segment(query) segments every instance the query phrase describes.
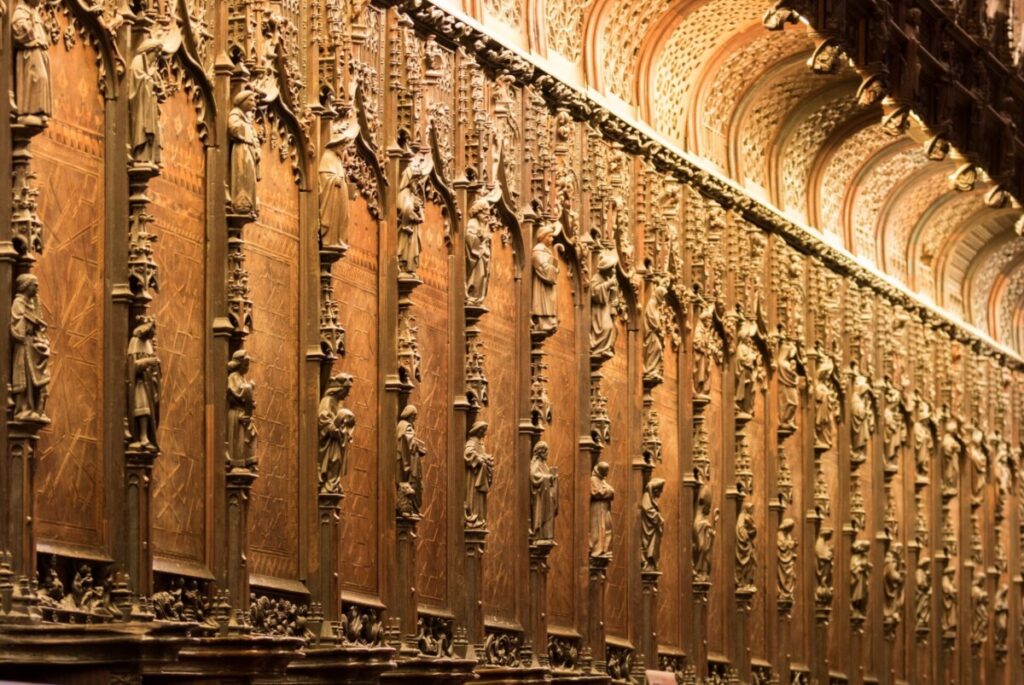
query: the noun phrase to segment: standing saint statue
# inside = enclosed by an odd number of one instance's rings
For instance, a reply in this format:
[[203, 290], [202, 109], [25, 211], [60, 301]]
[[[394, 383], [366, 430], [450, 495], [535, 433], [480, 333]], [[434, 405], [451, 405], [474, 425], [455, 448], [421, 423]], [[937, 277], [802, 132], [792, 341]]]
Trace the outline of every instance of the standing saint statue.
[[154, 350], [153, 341], [156, 331], [156, 323], [148, 319], [134, 329], [128, 347], [127, 356], [128, 410], [131, 447], [156, 452], [158, 448], [157, 435], [160, 418], [160, 398], [161, 364]]
[[838, 375], [833, 358], [822, 349], [820, 341], [816, 341], [815, 346], [815, 354], [817, 362], [814, 391], [815, 403], [815, 448], [825, 450], [831, 448], [833, 443], [834, 419], [838, 416], [839, 404], [837, 395]]
[[931, 610], [931, 559], [924, 555], [918, 562], [915, 572], [915, 596], [914, 600], [915, 620], [915, 630], [919, 633], [926, 633], [930, 630]]
[[404, 502], [410, 507], [410, 513], [414, 516], [419, 516], [422, 506], [422, 460], [426, 455], [426, 445], [416, 434], [415, 422], [419, 413], [414, 405], [407, 405], [401, 412], [396, 429], [398, 468], [398, 479], [399, 501]]
[[795, 570], [797, 550], [797, 543], [793, 533], [795, 522], [792, 518], [786, 517], [780, 524], [777, 536], [777, 556], [778, 560], [777, 573], [777, 583], [779, 599], [792, 602], [795, 584]]
[[743, 319], [739, 329], [735, 354], [736, 363], [735, 390], [734, 402], [739, 415], [749, 418], [753, 416], [756, 398], [756, 389], [760, 371], [759, 362], [759, 355], [755, 342], [755, 337], [758, 331], [756, 321]]
[[250, 359], [246, 350], [237, 350], [228, 363], [228, 461], [231, 468], [250, 468], [256, 465], [256, 453], [257, 429], [254, 421], [255, 399], [255, 383], [246, 377], [250, 367]]
[[420, 233], [421, 226], [425, 219], [425, 184], [433, 168], [431, 160], [426, 154], [418, 153], [410, 159], [401, 176], [397, 197], [398, 221], [398, 235], [397, 256], [399, 272], [408, 276], [415, 276], [418, 269], [422, 247]]
[[894, 632], [897, 625], [901, 622], [904, 603], [904, 586], [906, 574], [904, 567], [901, 542], [893, 542], [886, 551], [883, 564], [883, 587], [884, 597], [883, 620], [885, 626], [890, 635]]
[[922, 398], [919, 390], [915, 389], [912, 396], [913, 408], [913, 415], [912, 434], [916, 473], [919, 478], [927, 478], [930, 470], [930, 464], [935, 444], [935, 440], [933, 432], [934, 428], [930, 404]]
[[232, 212], [238, 215], [258, 215], [257, 185], [260, 178], [260, 142], [253, 116], [257, 106], [257, 94], [251, 90], [243, 89], [233, 99], [233, 107], [228, 114], [228, 131], [230, 143], [229, 190], [229, 201]]
[[16, 294], [12, 302], [10, 328], [12, 347], [11, 395], [13, 402], [13, 418], [20, 420], [46, 420], [45, 409], [50, 380], [49, 363], [50, 343], [46, 333], [46, 325], [41, 316], [38, 294], [38, 278], [31, 274], [21, 274], [15, 281]]
[[487, 496], [493, 482], [494, 468], [494, 457], [487, 452], [484, 441], [488, 428], [487, 421], [476, 421], [470, 429], [464, 451], [466, 483], [465, 522], [468, 528], [482, 528], [486, 526], [487, 518]]
[[851, 396], [850, 426], [851, 434], [851, 461], [855, 464], [863, 463], [867, 458], [868, 445], [876, 427], [875, 402], [875, 394], [867, 377], [860, 371], [859, 366], [855, 360], [851, 365], [851, 375], [852, 379]]
[[319, 494], [343, 494], [341, 480], [347, 473], [347, 450], [352, 441], [356, 422], [354, 414], [342, 405], [349, 393], [353, 384], [353, 378], [350, 374], [342, 373], [331, 378], [328, 382], [324, 395], [319, 404], [318, 413]]
[[549, 452], [548, 443], [539, 440], [533, 448], [530, 466], [531, 500], [530, 514], [530, 537], [533, 542], [554, 541], [554, 520], [558, 512], [558, 476], [557, 469], [550, 466], [547, 461]]
[[344, 151], [355, 139], [358, 134], [358, 124], [353, 121], [347, 121], [342, 126], [332, 128], [330, 137], [321, 156], [318, 169], [319, 211], [319, 236], [321, 249], [344, 252], [348, 246], [349, 204], [351, 197], [344, 157]]
[[833, 578], [834, 548], [832, 543], [833, 529], [826, 526], [819, 530], [815, 543], [815, 579], [816, 583], [815, 594], [815, 603], [820, 606], [827, 606], [831, 605], [834, 591]]
[[157, 38], [148, 38], [140, 44], [132, 61], [128, 76], [131, 156], [133, 164], [146, 165], [160, 165], [162, 146], [158, 103], [163, 94], [163, 84], [158, 70], [159, 66], [158, 61], [162, 45]]
[[865, 619], [869, 598], [869, 578], [872, 565], [868, 559], [868, 554], [870, 547], [870, 540], [858, 540], [853, 543], [850, 564], [850, 571], [851, 575], [850, 582], [851, 592], [850, 596], [851, 618], [858, 619]]
[[533, 271], [531, 309], [532, 327], [534, 331], [549, 334], [556, 330], [558, 321], [557, 316], [555, 290], [559, 269], [553, 246], [553, 242], [558, 229], [557, 224], [547, 223], [540, 226], [537, 230], [531, 259]]
[[476, 200], [470, 207], [465, 236], [466, 264], [466, 303], [470, 305], [482, 306], [486, 297], [490, 278], [491, 242], [491, 232], [489, 216], [496, 198], [492, 194]]
[[941, 584], [943, 612], [941, 618], [941, 629], [943, 637], [955, 639], [958, 622], [957, 616], [958, 594], [955, 578], [956, 567], [948, 562], [943, 571]]
[[701, 295], [699, 284], [693, 284], [694, 300], [697, 304], [697, 314], [693, 332], [693, 388], [695, 396], [706, 397], [710, 396], [712, 364], [720, 360], [721, 352], [721, 344], [715, 329], [715, 322], [719, 317], [715, 301], [706, 299]]
[[49, 33], [40, 12], [41, 0], [18, 0], [11, 18], [11, 29], [15, 51], [14, 100], [18, 122], [29, 125], [42, 126], [52, 114], [52, 89], [48, 51]]
[[755, 542], [757, 534], [756, 523], [754, 517], [754, 504], [747, 500], [742, 506], [736, 525], [736, 564], [735, 577], [737, 591], [752, 592], [756, 590], [755, 577], [757, 566], [755, 551]]
[[960, 461], [963, 449], [963, 445], [957, 433], [959, 426], [957, 420], [950, 418], [945, 422], [945, 431], [940, 442], [942, 458], [942, 494], [949, 496], [956, 496], [959, 487]]
[[605, 360], [614, 356], [614, 346], [617, 334], [614, 318], [614, 309], [618, 294], [618, 286], [615, 270], [617, 263], [616, 253], [612, 250], [605, 250], [600, 253], [597, 263], [597, 271], [590, 280], [591, 309], [590, 352], [592, 359]]
[[692, 535], [693, 539], [693, 556], [694, 578], [695, 582], [709, 582], [711, 577], [712, 563], [712, 555], [716, 534], [716, 529], [720, 516], [720, 511], [716, 509], [712, 512], [712, 495], [711, 488], [706, 484], [702, 484], [698, 492], [697, 511], [694, 519]]
[[779, 348], [776, 372], [779, 383], [780, 393], [779, 416], [779, 428], [791, 431], [796, 431], [796, 418], [799, 401], [799, 387], [800, 379], [805, 373], [804, 361], [800, 350], [799, 343], [782, 334], [782, 328], [780, 324]]
[[905, 408], [899, 392], [889, 379], [886, 379], [884, 398], [885, 398], [885, 407], [883, 415], [884, 447], [884, 467], [887, 473], [896, 473], [898, 469], [900, 451], [907, 441], [908, 434], [906, 420]]
[[984, 499], [985, 486], [988, 480], [988, 455], [984, 440], [984, 433], [976, 424], [972, 424], [969, 429], [970, 437], [967, 452], [972, 468], [971, 476], [972, 506], [980, 506]]
[[590, 544], [589, 548], [591, 557], [612, 558], [612, 519], [611, 508], [615, 493], [614, 489], [606, 480], [611, 466], [606, 462], [602, 461], [594, 466], [591, 476], [590, 499]]
[[660, 511], [659, 501], [664, 488], [665, 480], [661, 478], [652, 478], [647, 484], [644, 489], [640, 504], [641, 516], [641, 570], [648, 571], [657, 571], [660, 563], [660, 552], [661, 542], [664, 530], [664, 519]]
[[665, 286], [660, 284], [655, 287], [645, 307], [643, 318], [644, 326], [643, 330], [644, 342], [643, 377], [646, 381], [659, 381], [663, 378], [664, 368], [664, 341], [665, 331], [662, 316], [667, 290]]

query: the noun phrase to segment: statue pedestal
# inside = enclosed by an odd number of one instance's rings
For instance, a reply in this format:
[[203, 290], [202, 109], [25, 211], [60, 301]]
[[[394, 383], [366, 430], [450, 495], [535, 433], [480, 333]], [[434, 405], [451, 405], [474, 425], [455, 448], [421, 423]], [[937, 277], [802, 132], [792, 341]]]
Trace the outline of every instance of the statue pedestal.
[[[415, 587], [416, 541], [416, 528], [420, 517], [416, 515], [396, 517], [397, 545], [397, 593], [398, 603], [393, 612], [398, 619], [400, 634], [404, 636], [415, 635], [417, 627], [417, 596]], [[407, 640], [403, 640], [398, 656], [402, 658], [418, 658], [417, 648]]]
[[554, 540], [536, 540], [530, 542], [530, 583], [529, 588], [530, 602], [529, 625], [530, 639], [536, 653], [538, 661], [541, 666], [548, 666], [547, 641], [547, 626], [546, 593], [549, 555], [556, 544]]
[[484, 642], [483, 589], [483, 558], [488, 531], [484, 528], [464, 528], [466, 583], [465, 591], [467, 630], [467, 638], [470, 644], [479, 645]]
[[648, 669], [657, 669], [658, 663], [657, 602], [658, 582], [662, 572], [654, 570], [643, 570], [641, 574], [642, 597], [640, 647], [643, 657], [643, 668]]
[[599, 673], [604, 673], [606, 666], [606, 657], [604, 611], [605, 590], [607, 579], [607, 569], [611, 561], [611, 556], [590, 556], [589, 561], [589, 644], [592, 662], [592, 669]]
[[247, 565], [249, 505], [251, 500], [250, 492], [257, 475], [254, 471], [245, 468], [235, 467], [230, 469], [226, 475], [226, 491], [227, 585], [231, 615], [228, 627], [232, 633], [245, 633], [249, 631], [248, 620], [249, 598], [249, 570]]

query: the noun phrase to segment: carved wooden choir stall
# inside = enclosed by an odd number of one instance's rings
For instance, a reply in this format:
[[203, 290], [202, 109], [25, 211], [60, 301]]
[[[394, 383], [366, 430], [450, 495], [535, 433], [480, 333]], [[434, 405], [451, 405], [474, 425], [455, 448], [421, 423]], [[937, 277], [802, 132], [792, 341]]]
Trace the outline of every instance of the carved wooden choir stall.
[[1022, 3], [920, 0], [673, 0], [12, 0], [0, 5], [0, 160], [10, 168], [0, 189], [0, 319], [5, 419], [0, 426], [0, 679], [52, 683], [638, 683], [661, 676], [682, 684], [1024, 683], [1024, 253], [1013, 227], [1024, 231], [1024, 84], [1014, 43]]

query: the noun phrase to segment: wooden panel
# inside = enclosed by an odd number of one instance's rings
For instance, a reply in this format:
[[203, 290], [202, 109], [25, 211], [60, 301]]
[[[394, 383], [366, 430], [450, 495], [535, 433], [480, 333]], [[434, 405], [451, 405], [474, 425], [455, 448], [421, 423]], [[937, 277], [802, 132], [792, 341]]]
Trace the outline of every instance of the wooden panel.
[[517, 385], [517, 358], [520, 353], [516, 343], [518, 330], [514, 252], [511, 246], [503, 246], [496, 235], [492, 244], [491, 278], [487, 304], [490, 311], [481, 322], [489, 381], [490, 405], [485, 414], [489, 424], [488, 447], [495, 456], [494, 483], [488, 499], [488, 527], [490, 532], [484, 563], [484, 591], [485, 613], [488, 618], [515, 622], [517, 596], [516, 573], [523, 555], [517, 548], [523, 517], [518, 515], [517, 496], [519, 479], [527, 478], [523, 465], [528, 463], [526, 455], [516, 455], [518, 414]]
[[757, 565], [755, 575], [755, 586], [759, 589], [753, 599], [750, 624], [751, 652], [755, 658], [767, 659], [767, 632], [771, 619], [768, 614], [766, 583], [769, 578], [767, 573], [769, 554], [775, 555], [775, 540], [768, 535], [769, 525], [767, 502], [772, 486], [767, 479], [767, 460], [765, 452], [765, 417], [767, 409], [764, 394], [759, 392], [756, 397], [753, 418], [746, 426], [747, 442], [750, 451], [752, 470], [754, 474], [754, 494], [750, 500], [754, 505], [754, 518], [757, 529], [757, 536], [755, 540], [755, 557]]
[[351, 373], [354, 377], [353, 391], [348, 398], [349, 407], [356, 414], [357, 424], [353, 442], [348, 451], [349, 474], [344, 484], [346, 495], [343, 505], [343, 527], [341, 551], [341, 577], [344, 588], [373, 593], [378, 591], [378, 466], [377, 451], [378, 419], [377, 346], [378, 324], [377, 307], [378, 229], [376, 221], [370, 216], [364, 200], [359, 199], [350, 205], [350, 248], [345, 259], [334, 267], [335, 298], [339, 303], [340, 319], [346, 331], [346, 358], [335, 365], [335, 369]]
[[253, 332], [246, 345], [252, 360], [252, 376], [256, 383], [256, 420], [258, 433], [259, 477], [254, 485], [250, 523], [250, 541], [253, 548], [251, 573], [294, 579], [298, 577], [298, 449], [299, 297], [299, 244], [298, 193], [289, 163], [279, 161], [277, 153], [264, 145], [262, 179], [258, 189], [261, 207], [259, 221], [247, 227], [245, 236], [254, 314]]
[[160, 445], [162, 452], [154, 467], [153, 514], [153, 540], [155, 554], [199, 562], [205, 562], [206, 467], [204, 366], [205, 362], [205, 236], [204, 149], [195, 132], [195, 116], [187, 96], [179, 91], [164, 103], [161, 114], [164, 138], [164, 173], [150, 183], [150, 213], [155, 217], [154, 232], [160, 237], [155, 246], [155, 259], [160, 267], [160, 290], [151, 307], [158, 323], [157, 350], [162, 366]]
[[660, 644], [678, 648], [682, 647], [681, 591], [679, 570], [680, 558], [680, 526], [686, 527], [685, 533], [689, 535], [689, 528], [681, 519], [681, 498], [689, 493], [681, 488], [678, 418], [678, 356], [669, 344], [665, 346], [664, 383], [654, 390], [655, 407], [660, 417], [663, 463], [656, 468], [655, 475], [666, 480], [665, 490], [661, 500], [662, 513], [666, 521], [666, 531], [663, 539], [661, 561], [663, 573], [659, 583], [658, 630]]
[[[47, 411], [53, 422], [40, 435], [36, 476], [36, 505], [37, 531], [39, 538], [103, 548], [102, 520], [104, 503], [102, 429], [99, 410], [103, 405], [102, 383], [103, 251], [104, 199], [103, 148], [104, 103], [97, 92], [97, 71], [94, 52], [79, 41], [69, 52], [56, 45], [50, 52], [54, 92], [62, 94], [53, 101], [54, 112], [48, 129], [31, 143], [40, 190], [38, 211], [44, 226], [45, 252], [34, 271], [39, 278], [40, 297], [52, 347], [50, 396]], [[111, 353], [124, 354], [124, 348]]]
[[421, 230], [422, 250], [419, 274], [424, 283], [413, 292], [414, 311], [418, 322], [422, 381], [410, 400], [418, 407], [417, 435], [426, 442], [427, 455], [423, 463], [423, 518], [418, 527], [416, 585], [420, 599], [443, 608], [447, 603], [447, 561], [444, 556], [448, 546], [449, 436], [449, 417], [452, 410], [452, 402], [449, 390], [449, 257], [444, 241], [444, 225], [439, 207], [428, 202], [425, 222]]
[[[629, 413], [636, 400], [631, 396], [628, 372], [628, 337], [623, 327], [617, 321], [618, 335], [615, 344], [615, 355], [604, 364], [602, 389], [608, 399], [607, 408], [611, 424], [612, 440], [600, 457], [611, 465], [609, 480], [616, 488], [616, 496], [612, 503], [613, 559], [608, 570], [608, 597], [629, 597], [630, 566], [639, 564], [639, 543], [632, 540], [632, 530], [637, 520], [638, 510], [629, 506], [629, 488], [634, 487], [630, 455], [638, 452], [636, 443], [629, 431]], [[607, 603], [606, 616], [607, 635], [626, 639], [632, 612], [631, 602], [613, 600]], [[667, 533], [675, 526], [666, 526]]]
[[735, 551], [725, 543], [726, 536], [724, 528], [725, 514], [724, 490], [725, 468], [722, 428], [723, 424], [722, 381], [722, 374], [719, 366], [714, 366], [711, 375], [710, 401], [705, 410], [705, 424], [708, 434], [708, 443], [711, 475], [712, 511], [719, 509], [722, 513], [722, 518], [718, 525], [712, 559], [712, 586], [710, 594], [708, 614], [710, 618], [708, 630], [708, 653], [725, 654], [727, 627], [723, 621], [713, 619], [717, 616], [724, 616], [727, 604], [732, 598], [726, 596], [724, 565], [726, 561], [726, 555], [734, 555]]
[[558, 544], [551, 553], [547, 600], [550, 623], [567, 627], [574, 626], [576, 614], [576, 586], [586, 578], [580, 571], [581, 561], [575, 558], [573, 536], [575, 528], [576, 463], [578, 428], [576, 412], [578, 392], [576, 342], [572, 287], [566, 264], [561, 263], [556, 290], [559, 323], [558, 332], [545, 342], [550, 377], [548, 391], [553, 410], [553, 422], [544, 435], [550, 449], [549, 463], [558, 470], [559, 494], [559, 511], [555, 524], [555, 537]]

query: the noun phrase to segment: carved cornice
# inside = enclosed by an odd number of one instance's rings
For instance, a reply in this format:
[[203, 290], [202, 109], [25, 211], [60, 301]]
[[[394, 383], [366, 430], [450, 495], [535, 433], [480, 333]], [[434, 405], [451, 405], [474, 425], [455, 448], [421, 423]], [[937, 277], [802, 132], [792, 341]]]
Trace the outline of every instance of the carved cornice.
[[[643, 157], [660, 171], [670, 174], [681, 182], [692, 184], [705, 196], [735, 211], [748, 221], [764, 230], [777, 234], [798, 251], [812, 256], [834, 272], [876, 292], [891, 304], [902, 307], [951, 339], [982, 346], [988, 354], [1024, 371], [1024, 358], [968, 325], [953, 318], [842, 249], [823, 243], [809, 228], [785, 218], [773, 208], [749, 196], [731, 181], [701, 166], [699, 162], [643, 124], [606, 106], [599, 96], [590, 96], [563, 81], [517, 49], [505, 45], [470, 18], [436, 6], [431, 0], [380, 0], [379, 5], [395, 7], [409, 16], [419, 28], [436, 36], [439, 41], [453, 48], [461, 46], [473, 51], [482, 67], [492, 73], [506, 72], [520, 87], [538, 87], [552, 112], [562, 108], [575, 119], [589, 123], [607, 139], [617, 143], [627, 152]], [[1023, 81], [1020, 89], [1024, 98]]]

